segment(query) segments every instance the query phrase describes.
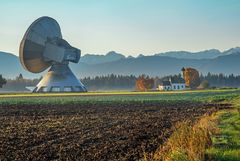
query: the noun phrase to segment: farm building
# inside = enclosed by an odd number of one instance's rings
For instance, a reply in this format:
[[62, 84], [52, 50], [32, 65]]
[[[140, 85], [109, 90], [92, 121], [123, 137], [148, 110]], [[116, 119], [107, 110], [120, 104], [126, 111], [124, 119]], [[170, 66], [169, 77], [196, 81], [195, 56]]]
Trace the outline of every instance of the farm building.
[[181, 78], [182, 79], [177, 79], [177, 80], [170, 78], [168, 79], [170, 80], [166, 80], [161, 82], [160, 83], [158, 86], [158, 90], [166, 90], [164, 91], [169, 90], [184, 90], [186, 89], [185, 80]]

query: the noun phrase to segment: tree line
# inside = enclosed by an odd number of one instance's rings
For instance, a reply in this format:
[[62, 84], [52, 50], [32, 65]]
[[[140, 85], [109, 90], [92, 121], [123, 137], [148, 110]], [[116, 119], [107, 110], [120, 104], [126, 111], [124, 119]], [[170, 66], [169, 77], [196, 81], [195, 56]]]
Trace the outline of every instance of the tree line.
[[[110, 74], [104, 76], [86, 77], [80, 80], [86, 86], [88, 90], [134, 90], [138, 89], [143, 90], [147, 90], [147, 88], [152, 89], [156, 88], [159, 83], [163, 80], [167, 80], [171, 77], [175, 79], [182, 79], [182, 74], [175, 75], [171, 75], [163, 77], [152, 77], [145, 75], [136, 76], [132, 75], [120, 75]], [[199, 74], [200, 82], [202, 82], [206, 85], [212, 87], [240, 87], [240, 75], [236, 75], [230, 74], [232, 75], [216, 74], [209, 73], [206, 75]], [[36, 86], [41, 79], [42, 78], [34, 79], [26, 79], [20, 73], [16, 78], [12, 79], [4, 79], [2, 75], [0, 75], [0, 88], [2, 85], [1, 91], [27, 91], [26, 87], [31, 86]]]
[[[22, 74], [19, 74], [16, 78], [12, 79], [7, 79], [3, 78], [0, 76], [0, 85], [3, 85], [2, 86], [1, 91], [27, 91], [26, 87], [31, 86], [36, 86], [38, 82], [39, 82], [41, 78], [37, 79], [28, 79], [24, 78]], [[3, 80], [5, 81], [1, 81], [1, 77]], [[1, 84], [2, 83], [1, 82], [5, 82], [3, 83]]]
[[217, 74], [211, 74], [210, 72], [205, 76], [201, 74], [200, 76], [200, 80], [203, 81], [204, 81], [204, 80], [208, 82], [211, 87], [240, 87], [240, 75], [236, 75], [236, 76], [232, 74], [231, 75]]
[[81, 78], [81, 82], [85, 85], [88, 90], [125, 90], [123, 89], [127, 90], [131, 89], [132, 91], [135, 87], [135, 83], [137, 79], [137, 77], [133, 75], [128, 76], [109, 74], [111, 75], [101, 76], [90, 77], [86, 77], [82, 79]]

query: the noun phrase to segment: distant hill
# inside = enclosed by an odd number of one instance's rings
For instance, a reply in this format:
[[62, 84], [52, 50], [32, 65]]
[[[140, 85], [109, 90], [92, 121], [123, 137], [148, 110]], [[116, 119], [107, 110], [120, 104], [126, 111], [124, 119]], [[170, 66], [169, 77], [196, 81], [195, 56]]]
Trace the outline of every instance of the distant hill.
[[236, 47], [223, 52], [221, 52], [218, 50], [214, 49], [202, 51], [193, 53], [194, 52], [180, 51], [174, 51], [163, 53], [155, 54], [158, 56], [165, 56], [177, 58], [184, 59], [212, 59], [216, 58], [220, 56], [228, 55], [240, 52], [240, 48], [238, 47]]
[[122, 58], [115, 61], [97, 64], [92, 64], [90, 65], [86, 62], [78, 64], [71, 64], [72, 68], [77, 72], [80, 77], [87, 76], [105, 75], [113, 73], [118, 74], [128, 75], [133, 74], [133, 75], [146, 74], [153, 76], [166, 76], [166, 75], [179, 73], [182, 67], [193, 67], [198, 69], [201, 73], [206, 74], [209, 72], [213, 73], [236, 74], [240, 74], [240, 71], [237, 69], [240, 69], [240, 49], [239, 47], [233, 48], [223, 52], [213, 49], [195, 53], [185, 52], [170, 52], [161, 54], [157, 54], [152, 56], [145, 56], [141, 54], [137, 58], [132, 57]]
[[156, 56], [146, 56], [142, 57], [127, 59], [122, 59], [117, 61], [99, 64], [91, 65], [80, 63], [82, 64], [71, 64], [73, 70], [77, 72], [79, 68], [79, 75], [84, 76], [106, 75], [111, 73], [115, 74], [128, 75], [132, 74], [135, 75], [145, 74], [153, 76], [163, 76], [171, 74], [179, 73], [181, 68], [185, 66], [190, 66], [198, 68], [203, 64], [201, 63], [207, 63], [208, 60], [194, 60], [180, 59], [168, 57]]
[[[175, 74], [180, 73], [181, 67], [193, 67], [198, 69], [201, 73], [205, 74], [208, 72], [214, 73], [235, 74], [240, 74], [240, 48], [233, 48], [223, 52], [214, 49], [196, 53], [184, 52], [170, 52], [161, 54], [157, 54], [150, 56], [145, 56], [141, 55], [137, 57], [125, 57], [124, 55], [114, 52], [110, 52], [105, 55], [93, 55], [89, 54], [83, 56], [78, 64], [70, 63], [72, 69], [76, 75], [80, 78], [88, 76], [105, 75], [113, 73], [114, 74], [131, 75], [129, 74], [137, 75], [141, 74], [145, 74], [153, 76], [165, 76], [171, 74]], [[44, 73], [35, 74], [25, 71], [22, 67], [17, 56], [4, 52], [0, 52], [0, 73], [5, 77], [9, 78], [13, 78], [22, 73], [24, 77], [31, 78], [37, 78]]]
[[207, 63], [202, 65], [199, 69], [205, 73], [207, 73], [209, 71], [213, 73], [217, 73], [232, 74], [240, 74], [240, 52], [234, 52], [228, 55], [221, 56], [211, 60]]
[[88, 64], [99, 64], [109, 62], [116, 61], [122, 59], [126, 58], [125, 57], [124, 55], [117, 53], [113, 51], [109, 52], [105, 55], [97, 55], [87, 54], [81, 57], [80, 62], [82, 62]]
[[81, 73], [78, 73], [84, 76], [90, 76], [114, 73], [115, 74], [122, 74], [127, 75], [131, 74], [138, 75], [144, 73], [153, 76], [167, 76], [165, 75], [180, 73], [180, 69], [183, 67], [193, 67], [199, 70], [201, 73], [206, 74], [209, 72], [213, 73], [236, 74], [240, 74], [240, 53], [237, 53], [218, 57], [214, 59], [200, 59], [202, 60], [195, 59], [180, 59], [168, 57], [158, 56], [147, 56], [138, 58], [130, 59], [125, 59], [113, 62], [88, 66], [79, 64], [79, 68], [81, 69]]
[[222, 53], [218, 50], [214, 49], [210, 49], [212, 50], [209, 50], [193, 53], [185, 51], [173, 51], [164, 53], [156, 54], [156, 56], [166, 56], [175, 58], [186, 59], [212, 59], [222, 55], [224, 53]]
[[27, 72], [23, 69], [21, 65], [18, 57], [14, 55], [9, 53], [3, 52], [0, 51], [0, 74], [7, 78], [14, 78], [21, 73], [25, 76], [28, 77], [32, 77], [32, 74], [28, 72]]

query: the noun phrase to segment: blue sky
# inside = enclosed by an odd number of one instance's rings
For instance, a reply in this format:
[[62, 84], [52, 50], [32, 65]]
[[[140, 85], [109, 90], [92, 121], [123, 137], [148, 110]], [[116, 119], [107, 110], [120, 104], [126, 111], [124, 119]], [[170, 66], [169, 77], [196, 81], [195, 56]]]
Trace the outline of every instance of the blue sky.
[[151, 54], [168, 51], [178, 50], [197, 51], [214, 48], [224, 50], [233, 47], [240, 46], [240, 0], [0, 0], [0, 51], [6, 51], [18, 55], [19, 44], [25, 32], [30, 24], [39, 17], [47, 15], [56, 19], [61, 26], [63, 37], [74, 46], [81, 49], [83, 54], [89, 53], [102, 54], [112, 50], [122, 53], [126, 55]]

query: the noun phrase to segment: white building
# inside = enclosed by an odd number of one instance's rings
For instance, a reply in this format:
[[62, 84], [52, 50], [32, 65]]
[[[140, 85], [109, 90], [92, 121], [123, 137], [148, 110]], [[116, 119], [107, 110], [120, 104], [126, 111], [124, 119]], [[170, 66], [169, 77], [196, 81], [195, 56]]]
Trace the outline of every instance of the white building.
[[180, 79], [176, 80], [176, 81], [170, 78], [169, 80], [163, 81], [158, 85], [158, 90], [162, 90], [166, 91], [171, 90], [185, 90], [186, 88], [185, 81], [184, 79]]

